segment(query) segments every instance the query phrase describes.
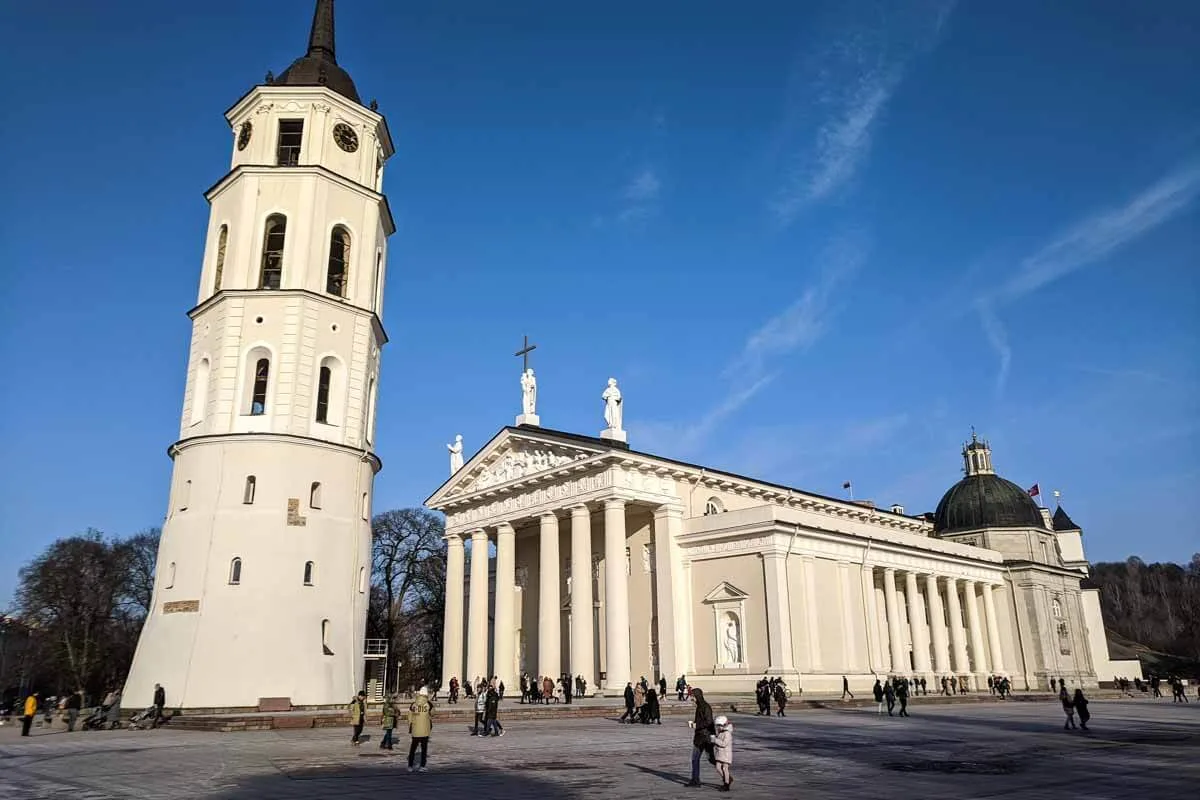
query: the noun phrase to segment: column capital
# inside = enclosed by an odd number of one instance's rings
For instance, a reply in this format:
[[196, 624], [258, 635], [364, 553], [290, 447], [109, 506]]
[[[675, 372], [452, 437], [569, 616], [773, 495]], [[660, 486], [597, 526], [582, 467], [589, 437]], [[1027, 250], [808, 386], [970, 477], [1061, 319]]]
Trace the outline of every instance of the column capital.
[[607, 498], [602, 501], [605, 509], [607, 510], [611, 509], [616, 510], [618, 509], [623, 510], [628, 502], [622, 498]]
[[447, 532], [444, 537], [448, 547], [463, 547], [464, 543], [462, 532], [454, 531], [456, 532]]
[[572, 516], [577, 516], [585, 514], [590, 515], [591, 511], [586, 502], [576, 502], [566, 506], [566, 509], [571, 512]]
[[512, 524], [506, 521], [496, 523], [495, 529], [496, 528], [497, 535], [515, 535], [515, 530]]
[[481, 539], [486, 541], [488, 538], [488, 534], [485, 528], [479, 528], [468, 531], [473, 542]]
[[653, 513], [655, 518], [676, 517], [682, 519], [684, 512], [684, 508], [681, 504], [671, 503], [667, 503], [655, 507]]
[[885, 576], [894, 577], [897, 570], [893, 567], [889, 567], [885, 566], [883, 568]]

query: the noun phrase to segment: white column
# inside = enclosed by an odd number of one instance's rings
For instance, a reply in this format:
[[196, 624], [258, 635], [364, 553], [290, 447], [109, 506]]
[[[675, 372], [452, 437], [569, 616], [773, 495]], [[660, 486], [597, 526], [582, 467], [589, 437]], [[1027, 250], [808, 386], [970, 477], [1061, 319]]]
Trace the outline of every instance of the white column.
[[905, 591], [907, 603], [913, 656], [914, 670], [917, 674], [928, 674], [931, 670], [929, 647], [920, 600], [916, 573], [910, 571], [905, 574]]
[[665, 505], [655, 509], [653, 530], [654, 544], [654, 559], [656, 594], [657, 640], [660, 673], [672, 684], [686, 660], [684, 638], [688, 631], [682, 627], [680, 616], [681, 609], [680, 594], [676, 585], [682, 580], [677, 541], [683, 526], [683, 510], [681, 506]]
[[969, 662], [967, 658], [966, 641], [962, 624], [962, 611], [958, 593], [958, 580], [948, 577], [944, 580], [947, 600], [954, 673], [960, 676], [970, 673]]
[[819, 624], [817, 611], [816, 575], [815, 558], [804, 556], [801, 560], [803, 581], [805, 594], [805, 612], [807, 640], [809, 653], [810, 671], [820, 671], [822, 666]]
[[884, 587], [885, 607], [888, 629], [890, 652], [890, 672], [895, 675], [907, 674], [908, 670], [905, 658], [901, 629], [899, 608], [896, 585], [895, 572], [894, 568], [884, 568]]
[[450, 533], [446, 535], [447, 549], [447, 560], [445, 598], [442, 675], [442, 688], [447, 692], [451, 677], [461, 678], [463, 666], [463, 656], [465, 571], [464, 548], [462, 537], [457, 533]]
[[874, 673], [878, 673], [884, 670], [883, 664], [885, 660], [881, 651], [881, 638], [878, 621], [878, 611], [875, 591], [874, 574], [874, 568], [868, 565], [862, 567], [861, 574], [862, 585], [864, 592], [864, 607], [865, 623], [868, 646], [868, 667]]
[[1005, 674], [997, 616], [993, 596], [994, 584], [983, 584], [983, 594], [985, 618], [991, 662], [993, 672], [1001, 675]]
[[515, 629], [514, 616], [515, 594], [515, 532], [512, 526], [505, 522], [497, 525], [497, 546], [493, 634], [493, 673], [508, 687], [518, 686], [515, 662]]
[[768, 552], [763, 554], [766, 600], [769, 669], [772, 673], [785, 672], [794, 672], [793, 646], [791, 624], [790, 601], [786, 572], [787, 564], [785, 554], [777, 552]]
[[628, 586], [628, 578], [626, 570], [625, 501], [618, 499], [604, 500], [605, 548], [606, 674], [605, 691], [611, 695], [620, 695], [631, 678]]
[[487, 641], [488, 621], [488, 573], [489, 569], [488, 546], [488, 535], [485, 530], [477, 529], [471, 533], [472, 552], [470, 578], [467, 663], [467, 673], [464, 678], [471, 681], [487, 676], [488, 670], [488, 645]]
[[929, 621], [931, 632], [935, 670], [938, 676], [947, 676], [950, 670], [949, 651], [944, 610], [939, 588], [939, 582], [936, 575], [930, 574], [926, 576], [926, 590], [929, 606]]
[[973, 658], [974, 673], [980, 681], [986, 681], [987, 676], [990, 672], [990, 666], [984, 649], [982, 629], [980, 624], [975, 582], [969, 580], [964, 582], [964, 598], [971, 651]]
[[557, 680], [562, 673], [561, 654], [561, 622], [559, 532], [558, 521], [554, 513], [546, 513], [539, 516], [540, 530], [540, 541], [538, 619], [538, 674]]
[[591, 566], [591, 540], [590, 511], [586, 505], [576, 505], [571, 508], [571, 571], [572, 583], [570, 599], [571, 609], [571, 642], [570, 665], [572, 677], [582, 675], [587, 681], [588, 686], [592, 688], [597, 686], [594, 673], [593, 632], [593, 608]]
[[858, 641], [851, 609], [853, 601], [849, 576], [849, 564], [845, 562], [839, 562], [837, 566], [840, 592], [840, 602], [842, 626], [842, 638], [844, 645], [844, 669], [850, 672], [858, 672], [860, 668], [857, 646]]

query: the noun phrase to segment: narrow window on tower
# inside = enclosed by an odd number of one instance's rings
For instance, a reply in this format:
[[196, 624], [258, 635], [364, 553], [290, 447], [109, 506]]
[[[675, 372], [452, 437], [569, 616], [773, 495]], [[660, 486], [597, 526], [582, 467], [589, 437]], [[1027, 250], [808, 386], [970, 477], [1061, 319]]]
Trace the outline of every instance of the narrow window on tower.
[[207, 403], [210, 372], [210, 362], [208, 358], [202, 358], [197, 367], [193, 387], [193, 392], [191, 400], [191, 424], [195, 425], [202, 421], [205, 415]]
[[348, 283], [348, 267], [350, 259], [351, 241], [349, 232], [343, 226], [337, 226], [332, 230], [328, 264], [326, 289], [327, 293], [341, 297], [345, 297]]
[[310, 561], [307, 561], [304, 566], [303, 577], [303, 582], [305, 586], [313, 586], [314, 568], [314, 562]]
[[246, 478], [245, 483], [243, 501], [244, 504], [253, 504], [255, 499], [256, 485], [256, 478], [253, 474]]
[[260, 289], [279, 289], [281, 285], [284, 247], [286, 234], [286, 216], [275, 214], [267, 218], [265, 228], [259, 286]]
[[329, 619], [323, 619], [321, 625], [321, 637], [323, 654], [330, 656], [334, 654], [329, 645], [331, 634], [331, 625]]
[[242, 562], [240, 558], [236, 557], [232, 560], [229, 575], [229, 585], [240, 585], [242, 566]]
[[175, 580], [176, 566], [175, 562], [170, 562], [167, 572], [166, 578], [163, 589], [168, 589], [173, 588]]
[[367, 442], [370, 443], [373, 441], [375, 409], [375, 380], [372, 375], [368, 383], [367, 410], [364, 435]]
[[382, 296], [382, 255], [381, 251], [377, 251], [374, 280], [374, 310], [377, 315], [379, 314]]
[[369, 520], [369, 504], [368, 493], [364, 492], [361, 498], [361, 516], [363, 520]]
[[269, 380], [270, 361], [266, 358], [261, 358], [256, 361], [255, 368], [250, 411], [250, 415], [261, 415], [265, 413], [267, 392]]
[[299, 164], [303, 133], [303, 120], [280, 120], [277, 150], [277, 166], [295, 166]]
[[332, 372], [330, 366], [321, 366], [319, 370], [318, 389], [316, 403], [316, 421], [320, 423], [328, 423], [330, 390], [332, 378]]
[[321, 482], [312, 482], [310, 489], [310, 508], [315, 509], [321, 509]]
[[228, 236], [228, 226], [223, 224], [220, 229], [218, 236], [214, 275], [213, 293], [220, 292], [222, 285], [223, 268], [226, 252]]
[[365, 593], [367, 589], [367, 573], [365, 567], [360, 567], [359, 572], [359, 580], [358, 591], [361, 593]]
[[192, 484], [192, 480], [186, 480], [182, 486], [181, 491], [181, 495], [179, 505], [179, 510], [184, 512], [188, 508], [190, 500], [190, 493]]

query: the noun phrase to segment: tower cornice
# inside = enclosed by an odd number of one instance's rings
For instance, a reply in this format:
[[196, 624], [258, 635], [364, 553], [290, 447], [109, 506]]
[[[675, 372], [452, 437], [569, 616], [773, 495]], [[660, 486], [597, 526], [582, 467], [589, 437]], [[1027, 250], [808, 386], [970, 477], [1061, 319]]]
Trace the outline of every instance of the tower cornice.
[[259, 165], [243, 164], [233, 168], [204, 192], [205, 199], [210, 203], [235, 180], [243, 175], [256, 175], [260, 176], [277, 175], [283, 172], [295, 175], [309, 174], [322, 176], [345, 188], [355, 191], [381, 204], [381, 220], [387, 237], [395, 233], [395, 224], [386, 195], [358, 182], [349, 179], [326, 167], [319, 165], [302, 165], [290, 167], [263, 164]]
[[223, 298], [232, 297], [252, 298], [267, 295], [271, 297], [307, 297], [334, 308], [348, 308], [370, 317], [373, 330], [380, 345], [386, 344], [389, 340], [380, 318], [371, 310], [352, 303], [343, 298], [298, 288], [279, 289], [222, 289], [187, 311], [188, 317], [194, 320], [202, 313], [212, 307]]
[[287, 433], [264, 432], [207, 434], [184, 438], [173, 443], [167, 450], [168, 456], [174, 459], [179, 452], [192, 446], [207, 444], [226, 444], [244, 442], [269, 442], [294, 443], [357, 456], [371, 464], [373, 472], [377, 474], [382, 468], [382, 461], [373, 450], [350, 446], [314, 437]]
[[395, 148], [385, 116], [367, 107], [351, 101], [336, 92], [320, 86], [281, 86], [259, 85], [251, 88], [223, 113], [227, 121], [232, 126], [235, 120], [243, 116], [253, 107], [264, 102], [280, 101], [285, 99], [300, 102], [320, 101], [336, 107], [343, 113], [360, 117], [370, 121], [378, 128], [380, 141], [384, 149], [385, 159], [395, 154]]

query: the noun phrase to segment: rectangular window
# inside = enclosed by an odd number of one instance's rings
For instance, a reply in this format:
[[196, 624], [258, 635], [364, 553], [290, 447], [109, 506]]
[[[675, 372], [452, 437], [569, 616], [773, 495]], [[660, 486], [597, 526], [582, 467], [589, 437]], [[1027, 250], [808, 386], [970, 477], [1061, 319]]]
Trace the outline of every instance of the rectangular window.
[[277, 166], [297, 166], [299, 162], [303, 135], [303, 120], [280, 120], [277, 150]]

